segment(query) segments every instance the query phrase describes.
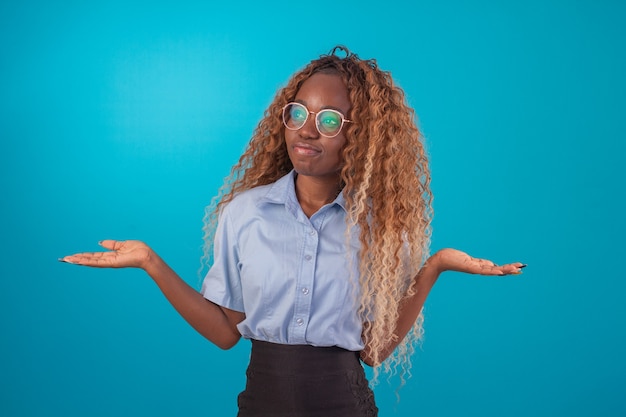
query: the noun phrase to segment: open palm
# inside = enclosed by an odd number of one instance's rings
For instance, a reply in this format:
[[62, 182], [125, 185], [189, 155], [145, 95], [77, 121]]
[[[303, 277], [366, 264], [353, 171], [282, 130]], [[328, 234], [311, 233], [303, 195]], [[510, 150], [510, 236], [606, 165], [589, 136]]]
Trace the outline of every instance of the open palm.
[[440, 271], [455, 271], [473, 274], [488, 275], [499, 275], [520, 274], [525, 265], [519, 262], [511, 263], [502, 265], [498, 265], [489, 260], [472, 257], [466, 253], [455, 249], [448, 248], [438, 251], [434, 256], [438, 257]]
[[121, 268], [130, 267], [143, 268], [150, 259], [152, 251], [146, 244], [140, 241], [132, 240], [125, 241], [105, 240], [98, 243], [110, 251], [98, 252], [85, 252], [63, 257], [59, 261], [85, 266], [105, 268]]

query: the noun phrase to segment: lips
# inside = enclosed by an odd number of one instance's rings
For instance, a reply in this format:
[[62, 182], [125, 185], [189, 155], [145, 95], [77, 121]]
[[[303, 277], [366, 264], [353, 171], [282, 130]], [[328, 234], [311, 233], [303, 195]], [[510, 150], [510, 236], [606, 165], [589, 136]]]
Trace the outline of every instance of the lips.
[[292, 148], [294, 153], [299, 154], [297, 155], [312, 156], [317, 155], [321, 153], [321, 150], [318, 148], [305, 143], [295, 143]]

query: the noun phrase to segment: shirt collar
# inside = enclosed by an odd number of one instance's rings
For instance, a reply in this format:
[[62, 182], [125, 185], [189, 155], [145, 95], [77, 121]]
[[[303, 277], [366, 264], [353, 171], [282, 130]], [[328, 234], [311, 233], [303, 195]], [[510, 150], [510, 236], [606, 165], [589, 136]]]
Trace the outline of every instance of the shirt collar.
[[[261, 200], [260, 203], [283, 204], [292, 212], [298, 208], [299, 204], [295, 192], [295, 178], [296, 174], [294, 170], [293, 170], [272, 184], [267, 193]], [[337, 205], [347, 212], [345, 198], [342, 190], [331, 204]]]

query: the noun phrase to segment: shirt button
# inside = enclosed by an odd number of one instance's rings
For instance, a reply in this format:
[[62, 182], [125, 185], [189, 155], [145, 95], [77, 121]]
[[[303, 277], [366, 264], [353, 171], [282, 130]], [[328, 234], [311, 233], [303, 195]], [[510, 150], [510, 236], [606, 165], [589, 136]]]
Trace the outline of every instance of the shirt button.
[[308, 261], [310, 261], [312, 257], [310, 256], [312, 255], [305, 255], [305, 259]]
[[302, 288], [301, 291], [304, 295], [308, 295], [309, 291], [309, 289], [305, 287], [306, 288]]
[[309, 233], [311, 236], [315, 235], [316, 231], [315, 233], [315, 230], [310, 230]]
[[296, 321], [296, 323], [299, 325], [297, 326], [302, 326], [304, 322], [305, 321], [301, 318], [298, 318]]

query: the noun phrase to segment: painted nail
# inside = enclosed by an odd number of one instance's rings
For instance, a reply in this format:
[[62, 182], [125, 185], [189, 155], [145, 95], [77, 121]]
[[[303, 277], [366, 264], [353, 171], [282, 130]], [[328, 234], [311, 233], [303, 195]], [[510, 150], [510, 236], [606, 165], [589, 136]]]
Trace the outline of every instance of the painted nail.
[[523, 264], [519, 267], [520, 269], [523, 268], [527, 267], [527, 264]]

